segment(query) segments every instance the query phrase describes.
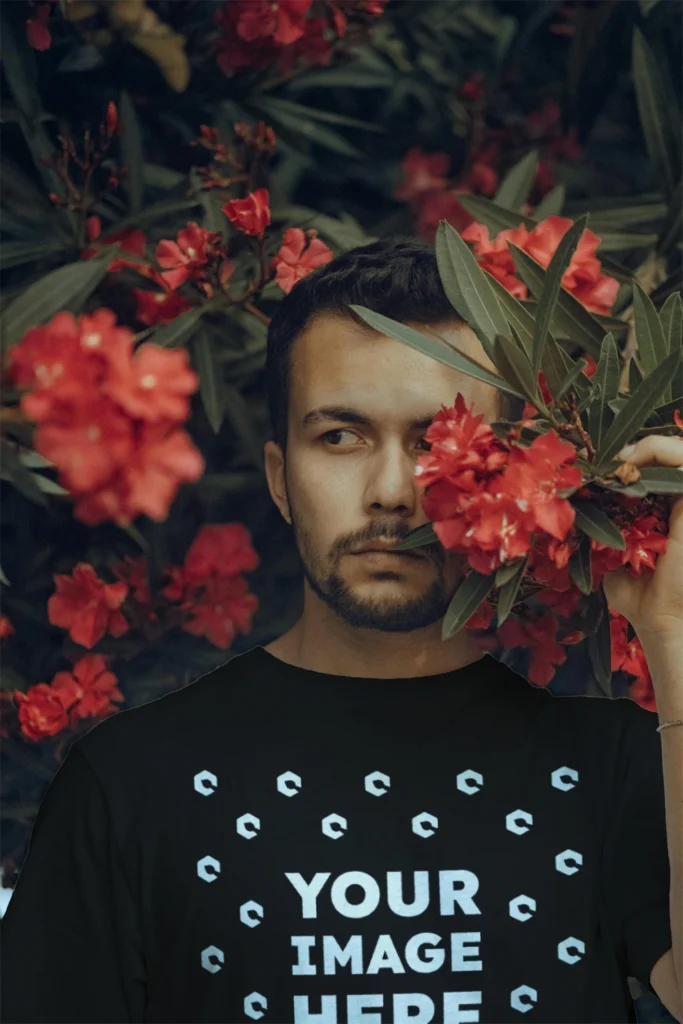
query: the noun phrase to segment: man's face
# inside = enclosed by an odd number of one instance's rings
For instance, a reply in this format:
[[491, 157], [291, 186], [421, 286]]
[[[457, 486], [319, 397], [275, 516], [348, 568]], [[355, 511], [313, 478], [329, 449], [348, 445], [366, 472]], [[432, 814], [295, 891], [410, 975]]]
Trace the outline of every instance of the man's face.
[[[497, 417], [496, 390], [432, 359], [391, 338], [362, 330], [353, 321], [321, 315], [296, 339], [291, 356], [288, 432], [286, 461], [273, 441], [266, 446], [266, 465], [272, 496], [293, 526], [306, 578], [313, 591], [351, 626], [401, 633], [431, 625], [444, 615], [461, 576], [461, 558], [433, 545], [404, 554], [359, 551], [384, 543], [397, 543], [411, 530], [427, 521], [414, 475], [417, 457], [428, 448], [423, 438], [430, 421], [442, 404], [451, 407], [459, 390], [489, 422]], [[471, 328], [448, 323], [429, 328], [414, 324], [421, 332], [437, 334], [452, 345], [493, 369]]]

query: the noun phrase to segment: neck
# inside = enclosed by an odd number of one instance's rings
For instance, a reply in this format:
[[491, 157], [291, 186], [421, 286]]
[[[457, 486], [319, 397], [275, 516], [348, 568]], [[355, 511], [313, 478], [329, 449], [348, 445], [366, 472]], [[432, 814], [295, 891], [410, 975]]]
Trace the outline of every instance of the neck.
[[383, 632], [351, 626], [337, 615], [306, 586], [302, 615], [292, 628], [265, 648], [269, 653], [294, 666], [323, 673], [342, 675], [392, 679], [431, 675], [456, 670], [480, 659], [484, 653], [465, 628], [447, 641], [441, 639], [442, 619], [427, 627], [404, 633]]

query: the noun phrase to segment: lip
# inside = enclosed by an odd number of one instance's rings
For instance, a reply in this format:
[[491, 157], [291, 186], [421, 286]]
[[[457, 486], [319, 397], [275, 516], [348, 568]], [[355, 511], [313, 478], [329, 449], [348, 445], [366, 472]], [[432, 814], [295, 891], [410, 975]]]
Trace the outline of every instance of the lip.
[[385, 547], [377, 547], [373, 548], [366, 548], [352, 553], [358, 555], [378, 555], [398, 557], [423, 558], [424, 556], [418, 552], [408, 551], [398, 551], [393, 548]]

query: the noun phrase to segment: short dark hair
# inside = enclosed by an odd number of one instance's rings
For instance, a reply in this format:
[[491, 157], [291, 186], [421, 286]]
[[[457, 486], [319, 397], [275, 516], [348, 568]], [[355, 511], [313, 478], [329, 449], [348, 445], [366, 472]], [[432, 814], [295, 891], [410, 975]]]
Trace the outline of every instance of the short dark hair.
[[[267, 342], [266, 381], [269, 415], [273, 439], [286, 451], [288, 401], [290, 381], [291, 353], [294, 341], [317, 315], [326, 314], [351, 319], [370, 332], [368, 325], [349, 308], [350, 304], [361, 305], [401, 322], [433, 325], [449, 321], [464, 322], [450, 302], [442, 286], [433, 246], [419, 239], [407, 237], [391, 237], [348, 250], [300, 280], [280, 303], [269, 325]], [[522, 403], [500, 391], [499, 415], [503, 418], [515, 419], [521, 416]]]

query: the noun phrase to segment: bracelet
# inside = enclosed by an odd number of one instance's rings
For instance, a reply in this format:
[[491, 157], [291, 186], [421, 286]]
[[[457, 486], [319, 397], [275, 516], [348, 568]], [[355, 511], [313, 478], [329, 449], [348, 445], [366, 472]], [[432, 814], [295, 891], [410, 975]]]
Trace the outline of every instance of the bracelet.
[[663, 729], [669, 726], [678, 725], [683, 724], [683, 719], [680, 719], [666, 722], [657, 727], [657, 732], [659, 732]]

